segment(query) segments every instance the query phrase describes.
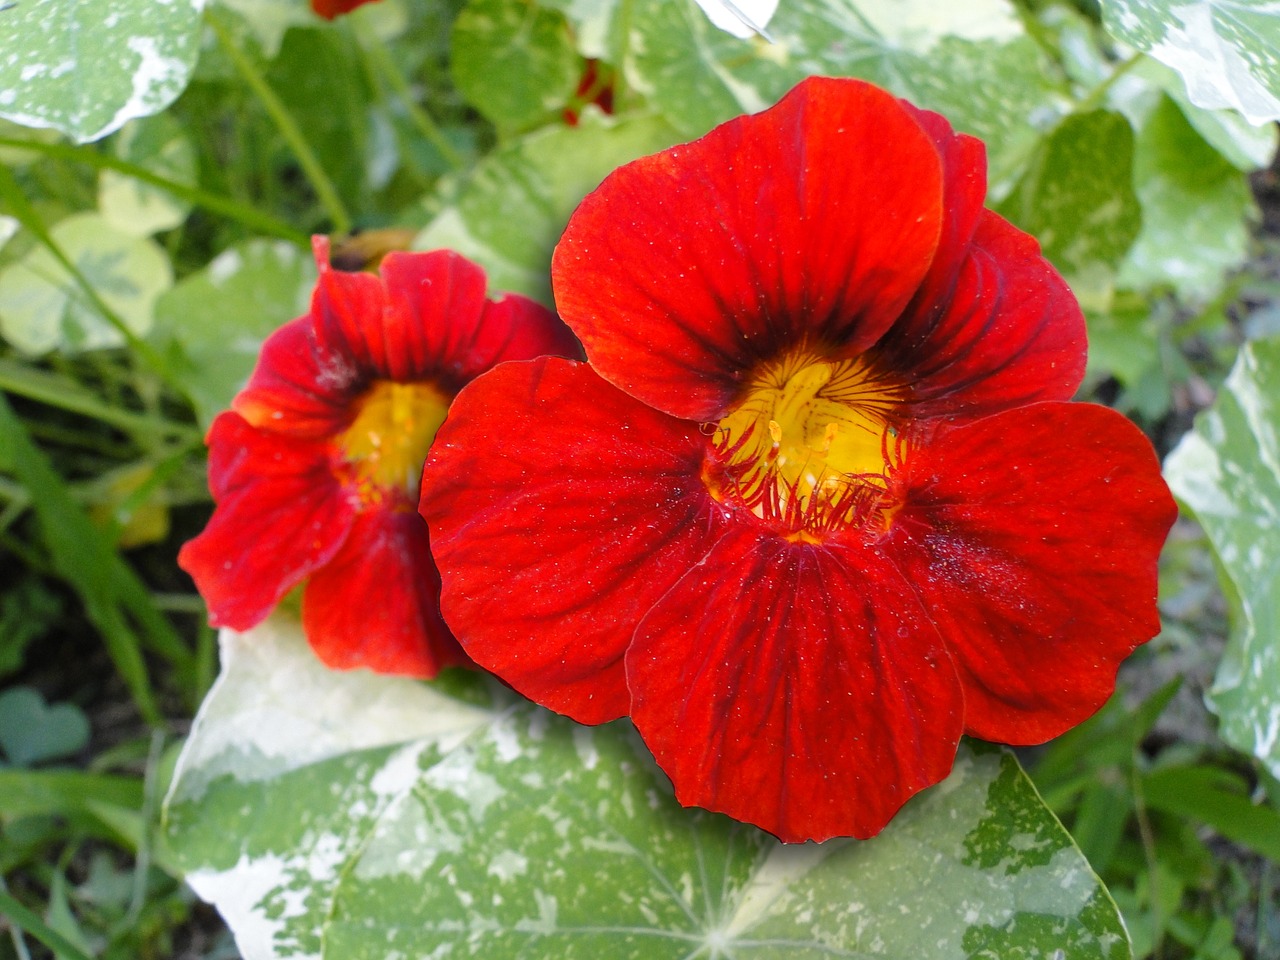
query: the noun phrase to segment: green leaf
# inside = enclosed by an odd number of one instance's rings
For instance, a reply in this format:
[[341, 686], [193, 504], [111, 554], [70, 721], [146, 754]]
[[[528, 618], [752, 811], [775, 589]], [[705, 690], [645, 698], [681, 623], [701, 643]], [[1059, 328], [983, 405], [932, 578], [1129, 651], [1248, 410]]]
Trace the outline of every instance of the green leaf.
[[1165, 475], [1176, 496], [1192, 511], [1205, 530], [1220, 562], [1220, 579], [1232, 606], [1232, 632], [1207, 701], [1220, 718], [1220, 736], [1228, 743], [1260, 758], [1276, 776], [1280, 776], [1280, 639], [1275, 626], [1280, 623], [1280, 340], [1246, 343], [1213, 407], [1199, 416], [1193, 429], [1165, 461]]
[[203, 0], [94, 0], [93, 4], [73, 0], [25, 0], [0, 9], [0, 49], [8, 53], [0, 59], [0, 115], [30, 127], [54, 127], [81, 143], [99, 139], [133, 118], [155, 114], [174, 100], [187, 84], [197, 56]]
[[[360, 54], [346, 32], [319, 28], [291, 30], [286, 34], [279, 54], [267, 67], [264, 77], [318, 158], [323, 158], [322, 167], [344, 202], [359, 197], [369, 175], [364, 163], [368, 153], [367, 117], [372, 97], [364, 72], [352, 68]], [[280, 163], [297, 162], [297, 145], [278, 141]], [[334, 219], [337, 233], [347, 230]]]
[[1168, 95], [1176, 102], [1189, 122], [1203, 138], [1229, 162], [1239, 170], [1248, 172], [1269, 166], [1276, 153], [1278, 134], [1275, 124], [1256, 126], [1248, 122], [1235, 112], [1227, 110], [1210, 110], [1196, 105], [1189, 99], [1185, 86], [1176, 72], [1153, 60], [1143, 60], [1131, 71], [1131, 76], [1144, 78]]
[[416, 249], [451, 248], [477, 261], [486, 268], [491, 289], [522, 293], [551, 304], [549, 277], [551, 253], [575, 207], [608, 173], [625, 162], [672, 145], [679, 137], [662, 119], [641, 116], [617, 121], [588, 109], [577, 127], [552, 127], [531, 134], [491, 153], [464, 179], [447, 184], [437, 202], [441, 209], [414, 242]]
[[100, 632], [108, 650], [146, 721], [159, 724], [160, 716], [142, 654], [143, 643], [169, 659], [188, 675], [194, 666], [190, 654], [157, 608], [143, 583], [93, 525], [42, 451], [32, 442], [21, 421], [0, 392], [0, 450], [7, 451], [8, 465], [31, 499], [54, 572], [74, 588], [84, 604], [88, 618]]
[[1240, 776], [1225, 770], [1198, 765], [1177, 765], [1158, 769], [1146, 775], [1143, 781], [1143, 798], [1149, 807], [1205, 823], [1223, 836], [1243, 845], [1272, 860], [1280, 861], [1280, 813], [1273, 808], [1251, 802]]
[[42, 695], [31, 687], [17, 686], [0, 692], [0, 752], [13, 765], [23, 767], [50, 760], [64, 758], [80, 751], [88, 743], [90, 732], [88, 719], [80, 708], [70, 703], [47, 705]]
[[236, 13], [259, 46], [267, 59], [272, 59], [278, 54], [285, 34], [292, 27], [315, 27], [315, 15], [306, 4], [291, 0], [220, 0], [220, 4]]
[[[105, 219], [118, 229], [130, 235], [142, 237], [173, 228], [183, 223], [191, 206], [189, 201], [113, 169], [102, 169], [99, 178], [98, 206]], [[116, 155], [123, 161], [143, 167], [151, 173], [187, 187], [194, 187], [196, 179], [196, 155], [180, 124], [167, 113], [144, 120], [132, 121], [122, 129], [114, 144]]]
[[4, 916], [11, 926], [29, 934], [54, 951], [59, 960], [93, 960], [89, 955], [44, 921], [37, 915], [7, 893], [0, 891], [0, 916]]
[[530, 3], [505, 0], [470, 0], [455, 22], [452, 37], [453, 54], [451, 61], [453, 78], [463, 96], [501, 130], [517, 130], [531, 126], [564, 108], [574, 95], [583, 70], [583, 60], [577, 55], [566, 21], [559, 14]]
[[758, 111], [774, 103], [805, 75], [854, 76], [876, 82], [919, 106], [943, 112], [957, 128], [984, 138], [991, 153], [993, 180], [1005, 178], [1037, 140], [1038, 127], [1051, 122], [1056, 114], [1059, 90], [1037, 45], [1026, 35], [1012, 6], [1002, 0], [944, 6], [927, 0], [873, 0], [854, 5], [844, 0], [792, 0], [782, 4], [769, 25], [772, 45], [761, 39], [739, 40], [714, 27], [691, 1], [668, 0], [634, 6], [628, 45], [627, 79], [686, 136], [696, 136], [739, 113]]
[[1237, 110], [1254, 125], [1280, 119], [1280, 14], [1269, 0], [1102, 0], [1104, 24], [1112, 35], [1176, 70], [1182, 76], [1191, 102], [1210, 109], [1229, 108]]
[[156, 306], [157, 334], [178, 344], [185, 359], [181, 380], [202, 424], [207, 426], [220, 410], [226, 409], [251, 372], [263, 340], [277, 328], [307, 311], [315, 274], [311, 259], [289, 243], [255, 239], [224, 251], [204, 269], [185, 278], [160, 298]]
[[19, 231], [20, 223], [16, 218], [6, 215], [0, 215], [0, 250], [4, 247], [13, 236]]
[[[124, 337], [85, 296], [78, 282], [46, 247], [40, 246], [0, 273], [0, 332], [11, 344], [30, 354], [42, 354], [52, 350], [77, 351], [114, 347], [124, 343]], [[103, 302], [136, 334], [142, 334], [151, 328], [155, 299], [173, 283], [171, 265], [163, 252], [154, 242], [121, 232], [98, 213], [80, 213], [62, 220], [49, 231], [53, 240], [90, 283]]]
[[1128, 121], [1120, 114], [1099, 110], [1067, 117], [1039, 148], [1023, 178], [1000, 207], [1000, 212], [1039, 240], [1046, 256], [1065, 276], [1085, 306], [1102, 310], [1109, 306], [1115, 270], [1137, 236], [1141, 226], [1141, 207], [1132, 187], [1133, 133]]
[[460, 945], [470, 957], [493, 959], [756, 957], [784, 960], [874, 954], [890, 958], [1044, 957], [1118, 959], [1130, 955], [1115, 906], [1009, 753], [963, 748], [951, 778], [913, 801], [875, 841], [784, 846], [753, 827], [677, 804], [666, 781], [626, 722], [588, 729], [498, 691], [490, 707], [453, 699], [434, 686], [367, 674], [327, 672], [312, 656], [296, 623], [278, 617], [246, 635], [223, 633], [223, 672], [198, 718], [167, 805], [168, 836], [195, 890], [220, 906], [247, 960], [306, 956], [363, 960], [444, 955]]
[[1255, 209], [1248, 180], [1201, 137], [1171, 100], [1163, 97], [1137, 136], [1134, 157], [1134, 179], [1142, 209], [1142, 228], [1120, 272], [1117, 282], [1133, 289], [1156, 289], [1171, 286], [1186, 302], [1203, 303], [1215, 297], [1222, 289], [1226, 273], [1240, 266], [1248, 258], [1248, 222]]
[[[23, 666], [27, 648], [46, 633], [62, 612], [60, 598], [50, 590], [38, 576], [28, 573], [7, 584], [0, 596], [0, 678], [15, 673]], [[0, 457], [0, 470], [8, 470], [6, 462]]]
[[620, 0], [542, 0], [546, 7], [560, 10], [573, 27], [573, 37], [577, 48], [583, 57], [613, 61], [617, 60], [618, 46], [614, 26]]
[[93, 805], [140, 809], [143, 803], [143, 783], [141, 778], [70, 771], [35, 771], [0, 769], [0, 820], [5, 821], [36, 815], [53, 815], [65, 817], [82, 814]]

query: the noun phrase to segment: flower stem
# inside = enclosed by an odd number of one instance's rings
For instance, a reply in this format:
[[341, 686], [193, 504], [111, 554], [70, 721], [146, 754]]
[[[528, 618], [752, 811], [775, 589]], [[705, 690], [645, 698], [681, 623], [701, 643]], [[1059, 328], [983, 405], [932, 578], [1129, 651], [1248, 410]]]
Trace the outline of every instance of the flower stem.
[[437, 150], [453, 170], [462, 171], [467, 163], [464, 158], [445, 136], [429, 113], [417, 101], [407, 79], [387, 50], [381, 39], [368, 30], [357, 30], [358, 40], [369, 62], [400, 100], [410, 119], [421, 135]]
[[12, 213], [53, 256], [69, 275], [99, 313], [122, 337], [133, 353], [147, 364], [155, 374], [178, 393], [185, 396], [184, 388], [174, 377], [153, 347], [139, 338], [122, 317], [105, 302], [77, 264], [68, 257], [46, 228], [42, 220], [25, 197], [13, 175], [6, 167], [0, 165], [0, 196], [7, 202]]
[[271, 88], [260, 70], [238, 47], [227, 29], [214, 13], [207, 21], [225, 52], [244, 80], [253, 91], [292, 150], [303, 172], [329, 216], [333, 232], [343, 234], [350, 232], [352, 221], [337, 191], [296, 122], [276, 93]]
[[7, 360], [0, 360], [0, 391], [23, 397], [53, 407], [88, 417], [132, 435], [157, 435], [174, 437], [186, 442], [199, 442], [200, 432], [190, 425], [147, 416], [111, 406], [92, 393], [61, 377]]
[[615, 15], [617, 22], [616, 34], [619, 38], [616, 54], [616, 73], [614, 89], [614, 99], [615, 113], [622, 113], [629, 97], [626, 74], [627, 62], [631, 52], [630, 48], [632, 13], [632, 0], [621, 0]]
[[1137, 52], [1118, 64], [1109, 75], [1097, 84], [1080, 100], [1072, 107], [1072, 113], [1086, 113], [1100, 106], [1113, 85], [1124, 75], [1133, 68], [1145, 58], [1145, 54]]
[[286, 223], [238, 201], [177, 182], [155, 174], [144, 168], [88, 147], [56, 143], [45, 143], [0, 137], [0, 147], [10, 147], [37, 152], [49, 157], [114, 171], [163, 190], [180, 199], [226, 217], [265, 234], [279, 237], [308, 250], [310, 242], [307, 235]]

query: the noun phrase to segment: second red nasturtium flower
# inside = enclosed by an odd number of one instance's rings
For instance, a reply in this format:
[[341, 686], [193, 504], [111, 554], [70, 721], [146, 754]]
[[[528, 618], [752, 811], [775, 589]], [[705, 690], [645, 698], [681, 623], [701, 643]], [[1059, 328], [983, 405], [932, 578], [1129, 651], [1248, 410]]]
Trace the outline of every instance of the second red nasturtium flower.
[[1031, 238], [985, 208], [985, 150], [941, 119], [857, 80], [809, 79], [771, 109], [615, 171], [575, 212], [552, 262], [558, 310], [586, 347], [588, 364], [553, 358], [501, 366], [461, 391], [425, 470], [421, 504], [443, 580], [442, 612], [470, 655], [533, 699], [588, 724], [630, 715], [683, 802], [725, 812], [791, 841], [876, 834], [911, 795], [948, 775], [961, 734], [1022, 745], [1045, 741], [1091, 715], [1112, 692], [1118, 662], [1157, 631], [1156, 558], [1176, 512], [1149, 441], [1117, 412], [1070, 400], [1085, 370], [1085, 329], [1077, 302]]
[[348, 13], [360, 6], [370, 2], [376, 2], [376, 0], [311, 0], [312, 11], [325, 18], [331, 20], [340, 15]]
[[331, 270], [327, 241], [316, 240], [320, 275], [310, 313], [285, 325], [267, 340], [251, 380], [209, 430], [209, 479], [217, 509], [204, 532], [181, 549], [178, 563], [191, 575], [208, 604], [213, 625], [245, 630], [262, 621], [286, 592], [306, 580], [302, 611], [305, 634], [320, 659], [333, 668], [367, 667], [379, 672], [430, 678], [444, 666], [470, 662], [440, 619], [437, 603], [438, 577], [430, 556], [427, 527], [417, 511], [420, 476], [428, 448], [458, 389], [502, 361], [531, 359], [544, 353], [578, 355], [576, 342], [554, 315], [531, 300], [512, 295], [488, 302], [483, 270], [454, 252], [389, 253], [381, 263], [381, 276]]

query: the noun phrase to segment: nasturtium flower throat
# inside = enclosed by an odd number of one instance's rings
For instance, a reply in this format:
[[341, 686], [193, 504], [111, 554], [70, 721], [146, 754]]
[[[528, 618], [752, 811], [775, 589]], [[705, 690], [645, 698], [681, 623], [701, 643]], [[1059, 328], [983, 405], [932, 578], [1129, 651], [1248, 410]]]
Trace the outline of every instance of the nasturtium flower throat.
[[1071, 400], [1085, 373], [1085, 320], [1074, 297], [1031, 238], [985, 207], [985, 149], [942, 119], [860, 81], [810, 78], [770, 109], [614, 171], [574, 212], [552, 260], [556, 309], [583, 344], [588, 363], [548, 358], [496, 367], [460, 392], [427, 460], [420, 503], [442, 579], [441, 612], [469, 655], [530, 698], [588, 724], [629, 716], [684, 803], [727, 813], [791, 841], [876, 834], [909, 797], [948, 775], [962, 734], [1020, 745], [1042, 742], [1090, 716], [1111, 694], [1119, 661], [1158, 631], [1155, 560], [1176, 512], [1149, 441], [1116, 411]]
[[851, 525], [879, 522], [887, 505], [889, 476], [901, 465], [906, 446], [899, 430], [905, 407], [905, 392], [861, 357], [830, 361], [803, 350], [766, 365], [752, 377], [741, 400], [713, 427], [714, 450], [707, 476], [708, 488], [714, 498], [741, 505], [763, 520], [774, 522], [795, 539], [818, 543], [827, 535]]
[[365, 667], [379, 672], [429, 677], [445, 666], [471, 663], [438, 614], [438, 576], [429, 552], [428, 531], [417, 511], [423, 462], [459, 388], [502, 360], [526, 360], [546, 353], [577, 354], [574, 338], [548, 310], [520, 296], [487, 301], [484, 271], [453, 252], [389, 253], [381, 261], [381, 276], [332, 269], [327, 240], [315, 241], [319, 278], [309, 314], [285, 325], [267, 340], [250, 382], [209, 430], [210, 482], [217, 508], [205, 532], [184, 546], [178, 558], [208, 602], [212, 624], [245, 630], [263, 620], [285, 593], [305, 581], [302, 609], [304, 631], [318, 658], [335, 669]]
[[358, 412], [353, 422], [337, 439], [337, 446], [357, 482], [363, 500], [380, 499], [383, 491], [402, 491], [412, 503], [417, 500], [422, 467], [435, 434], [446, 417], [451, 398], [432, 383], [401, 383], [381, 381], [374, 384], [354, 405]]

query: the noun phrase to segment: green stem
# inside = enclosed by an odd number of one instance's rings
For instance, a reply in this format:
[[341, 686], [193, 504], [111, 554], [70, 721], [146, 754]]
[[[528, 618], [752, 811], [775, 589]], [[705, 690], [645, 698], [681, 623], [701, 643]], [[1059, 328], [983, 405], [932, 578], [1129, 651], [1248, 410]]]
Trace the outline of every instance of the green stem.
[[1145, 55], [1140, 53], [1135, 53], [1115, 67], [1110, 74], [1096, 85], [1080, 100], [1072, 107], [1072, 112], [1077, 114], [1088, 112], [1100, 106], [1113, 85], [1122, 77], [1144, 59]]
[[309, 248], [309, 239], [305, 233], [282, 221], [240, 202], [159, 176], [142, 167], [109, 155], [92, 148], [58, 143], [44, 143], [0, 137], [0, 146], [29, 150], [54, 158], [117, 172], [167, 192], [180, 199], [240, 223], [247, 227], [265, 234], [282, 238], [302, 248]]
[[615, 114], [622, 114], [629, 98], [626, 80], [627, 61], [630, 56], [630, 49], [632, 6], [632, 0], [621, 0], [616, 15], [617, 30], [615, 35], [619, 37], [619, 44], [616, 54], [616, 74], [614, 90], [614, 98]]
[[1148, 873], [1151, 910], [1157, 921], [1152, 956], [1158, 958], [1163, 958], [1164, 929], [1167, 918], [1161, 916], [1161, 879], [1158, 872], [1159, 861], [1154, 834], [1148, 817], [1141, 777], [1138, 767], [1140, 759], [1135, 746], [1129, 773], [1130, 785], [1134, 802], [1134, 812]]
[[11, 923], [48, 947], [65, 960], [92, 960], [88, 956], [61, 934], [51, 928], [36, 914], [6, 892], [0, 892], [0, 914], [4, 915]]
[[184, 614], [196, 616], [203, 616], [207, 610], [203, 600], [197, 594], [169, 593], [153, 593], [152, 598], [157, 608], [163, 612]]
[[136, 853], [133, 874], [132, 894], [127, 912], [121, 923], [122, 928], [129, 929], [135, 927], [147, 900], [147, 877], [153, 858], [154, 829], [156, 808], [160, 799], [156, 795], [158, 790], [157, 773], [165, 737], [163, 729], [157, 729], [152, 731], [145, 769], [141, 821], [142, 828]]
[[[17, 960], [31, 960], [31, 956], [26, 944], [22, 929], [15, 924], [10, 924], [10, 938], [17, 956]], [[8, 893], [8, 888], [2, 876], [0, 876], [0, 893]]]
[[466, 165], [465, 159], [448, 140], [428, 112], [417, 102], [408, 81], [380, 39], [367, 30], [359, 31], [360, 45], [368, 60], [399, 98], [414, 125], [422, 136], [432, 144], [450, 166], [456, 171], [462, 171]]
[[153, 372], [180, 395], [186, 396], [183, 386], [174, 379], [161, 358], [152, 347], [137, 336], [120, 315], [104, 302], [90, 281], [54, 240], [40, 217], [23, 194], [16, 180], [8, 168], [0, 165], [0, 194], [9, 205], [13, 214], [38, 240], [67, 272], [97, 311], [117, 330], [133, 352], [147, 364]]
[[231, 35], [215, 14], [207, 20], [223, 49], [249, 87], [253, 90], [279, 131], [291, 148], [302, 170], [328, 214], [333, 232], [343, 234], [350, 233], [352, 221], [337, 191], [296, 122], [253, 61], [240, 50]]
[[202, 604], [202, 616], [197, 628], [196, 663], [193, 707], [197, 707], [212, 686], [217, 668], [217, 634], [204, 617]]
[[107, 405], [99, 398], [62, 378], [9, 361], [0, 360], [0, 391], [20, 396], [60, 409], [85, 416], [119, 429], [131, 435], [144, 434], [174, 437], [193, 444], [199, 444], [200, 432], [188, 425], [141, 415]]

